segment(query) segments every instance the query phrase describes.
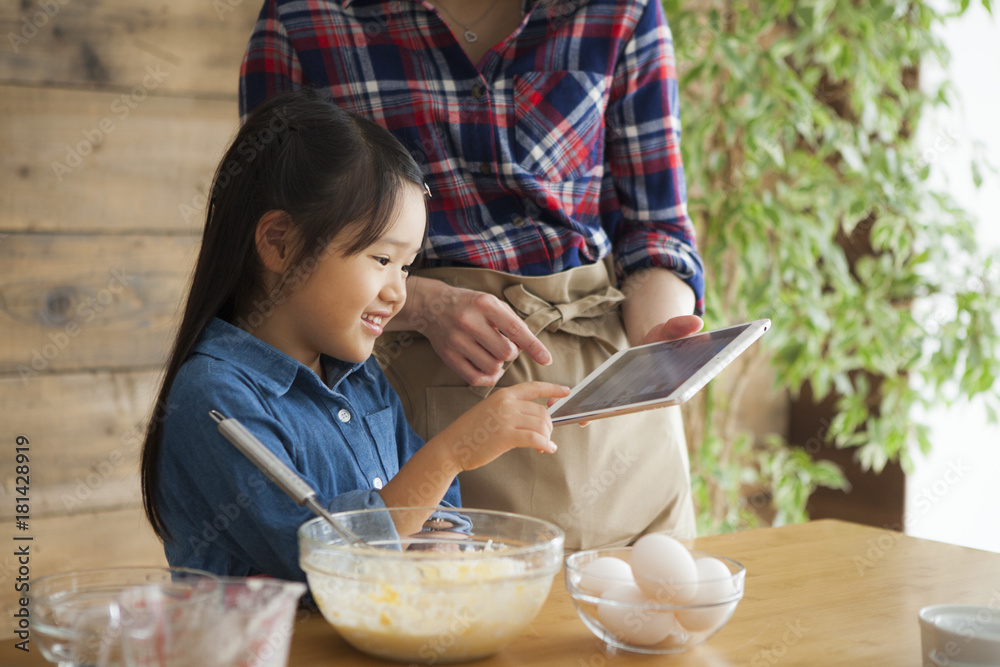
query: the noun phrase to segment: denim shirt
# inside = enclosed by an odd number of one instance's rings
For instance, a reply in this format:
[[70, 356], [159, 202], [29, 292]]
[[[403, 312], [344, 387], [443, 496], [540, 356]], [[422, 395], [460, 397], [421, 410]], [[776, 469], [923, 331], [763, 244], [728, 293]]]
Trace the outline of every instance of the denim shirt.
[[[297, 528], [315, 515], [297, 504], [219, 433], [208, 411], [214, 409], [240, 422], [316, 491], [318, 501], [332, 511], [386, 507], [377, 492], [424, 443], [407, 423], [401, 403], [373, 357], [357, 365], [323, 356], [326, 384], [311, 369], [250, 334], [216, 318], [205, 329], [190, 358], [182, 366], [170, 390], [163, 429], [156, 496], [164, 523], [171, 534], [164, 547], [168, 563], [233, 576], [267, 575], [290, 580], [306, 580], [298, 562]], [[441, 506], [460, 507], [458, 480], [453, 481]]]

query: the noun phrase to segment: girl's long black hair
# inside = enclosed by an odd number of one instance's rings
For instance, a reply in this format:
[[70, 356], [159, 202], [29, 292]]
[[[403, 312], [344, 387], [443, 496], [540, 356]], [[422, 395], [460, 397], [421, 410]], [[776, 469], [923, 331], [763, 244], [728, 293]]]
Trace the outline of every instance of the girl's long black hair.
[[300, 271], [310, 257], [314, 263], [326, 245], [336, 239], [340, 250], [349, 255], [359, 252], [379, 238], [391, 223], [402, 188], [409, 183], [423, 188], [423, 175], [413, 158], [389, 132], [372, 121], [339, 108], [308, 88], [271, 97], [249, 115], [221, 160], [213, 178], [201, 248], [182, 319], [146, 432], [141, 459], [141, 477], [144, 511], [160, 539], [171, 539], [157, 506], [158, 468], [164, 422], [170, 413], [169, 392], [181, 366], [189, 358], [206, 325], [216, 316], [233, 324], [254, 323], [253, 300], [266, 297], [261, 277], [262, 266], [256, 251], [255, 232], [259, 219], [269, 211], [286, 212], [294, 225], [295, 243], [290, 271]]

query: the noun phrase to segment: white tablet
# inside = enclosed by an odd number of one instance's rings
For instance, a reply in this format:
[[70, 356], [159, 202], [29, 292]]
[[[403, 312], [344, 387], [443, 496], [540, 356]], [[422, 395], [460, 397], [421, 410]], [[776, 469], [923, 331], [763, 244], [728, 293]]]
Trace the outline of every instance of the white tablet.
[[762, 335], [770, 326], [770, 320], [763, 319], [712, 331], [699, 333], [680, 339], [629, 348], [619, 351], [577, 385], [569, 395], [552, 405], [548, 411], [555, 425], [567, 424], [684, 403], [692, 397], [734, 359]]

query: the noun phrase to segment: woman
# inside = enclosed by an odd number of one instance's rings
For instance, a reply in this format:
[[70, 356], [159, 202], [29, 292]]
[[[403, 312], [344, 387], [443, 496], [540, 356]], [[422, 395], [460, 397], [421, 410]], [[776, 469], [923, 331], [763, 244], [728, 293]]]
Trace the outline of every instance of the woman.
[[[318, 3], [266, 0], [245, 57], [241, 77], [241, 111], [244, 115], [274, 93], [305, 86], [323, 89], [337, 104], [366, 115], [390, 130], [417, 158], [434, 195], [429, 202], [429, 244], [424, 253], [425, 269], [408, 278], [408, 303], [392, 324], [398, 332], [381, 343], [381, 362], [418, 434], [429, 438], [496, 386], [537, 379], [572, 386], [620, 347], [687, 335], [701, 328], [702, 269], [686, 207], [680, 152], [677, 89], [669, 30], [657, 0], [594, 0], [566, 3], [511, 0], [333, 1]], [[594, 422], [589, 428], [559, 427], [552, 434], [560, 453], [540, 462], [514, 452], [461, 478], [464, 504], [519, 512], [553, 520], [566, 530], [568, 549], [627, 543], [649, 530], [692, 538], [694, 530], [686, 447], [677, 407]]]

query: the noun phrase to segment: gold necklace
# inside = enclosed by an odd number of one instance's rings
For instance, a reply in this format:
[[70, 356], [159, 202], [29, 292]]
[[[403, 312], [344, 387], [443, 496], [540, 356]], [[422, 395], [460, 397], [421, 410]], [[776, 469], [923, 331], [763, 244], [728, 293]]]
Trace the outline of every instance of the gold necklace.
[[498, 0], [494, 0], [483, 14], [469, 24], [464, 24], [448, 11], [448, 10], [441, 1], [434, 3], [450, 18], [456, 23], [462, 26], [465, 30], [463, 37], [467, 43], [475, 43], [479, 38], [478, 34], [474, 32], [471, 28], [485, 18], [494, 8]]

